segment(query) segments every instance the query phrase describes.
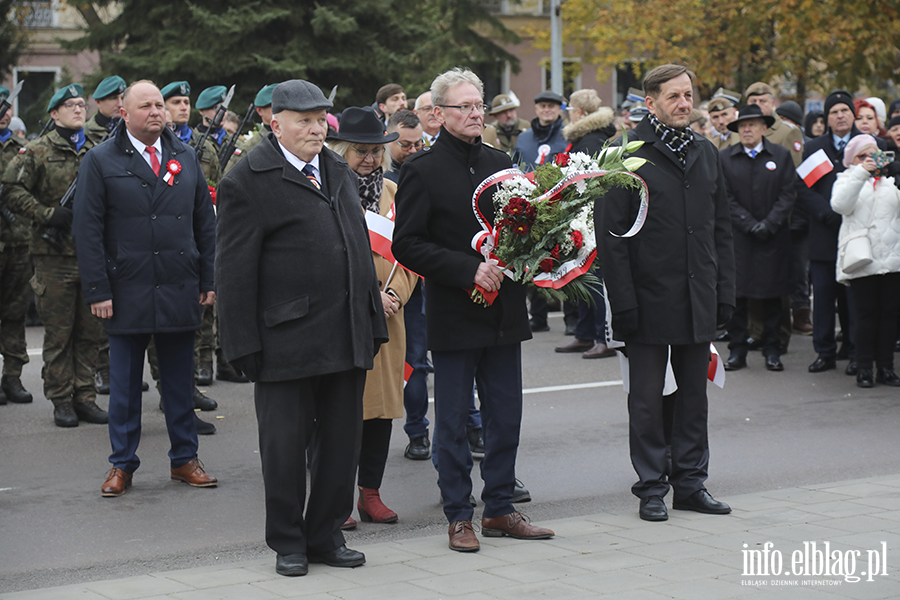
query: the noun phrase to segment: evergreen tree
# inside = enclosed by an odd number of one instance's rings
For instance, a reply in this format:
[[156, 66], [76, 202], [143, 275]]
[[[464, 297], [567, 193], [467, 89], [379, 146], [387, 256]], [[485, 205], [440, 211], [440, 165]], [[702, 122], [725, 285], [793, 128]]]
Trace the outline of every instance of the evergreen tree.
[[8, 16], [0, 24], [0, 76], [5, 77], [9, 75], [17, 64], [20, 56], [26, 45], [26, 35], [21, 21], [27, 16], [30, 9], [20, 6], [21, 2], [14, 0], [0, 0], [0, 14]]

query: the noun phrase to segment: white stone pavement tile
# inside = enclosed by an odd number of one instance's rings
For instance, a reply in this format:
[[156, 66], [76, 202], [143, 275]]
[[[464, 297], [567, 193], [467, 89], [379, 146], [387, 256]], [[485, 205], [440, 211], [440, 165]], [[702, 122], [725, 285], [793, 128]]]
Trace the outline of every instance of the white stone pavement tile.
[[[846, 550], [850, 547], [860, 549], [864, 551], [868, 550], [881, 551], [883, 542], [887, 543], [887, 552], [889, 556], [889, 563], [894, 562], [895, 564], [897, 552], [900, 547], [900, 534], [883, 530], [879, 531], [865, 531], [854, 534], [847, 534], [830, 540], [832, 548], [837, 548], [842, 550]], [[862, 556], [866, 556], [865, 551]]]
[[403, 562], [417, 558], [421, 558], [421, 554], [410, 552], [405, 550], [395, 542], [386, 542], [365, 546], [364, 551], [366, 558], [366, 566], [370, 567]]
[[771, 526], [751, 529], [750, 533], [756, 535], [758, 539], [778, 538], [785, 539], [798, 543], [805, 541], [821, 541], [833, 539], [837, 537], [846, 535], [846, 531], [822, 525], [832, 522], [830, 518], [816, 523], [803, 523], [795, 525], [789, 525]]
[[[170, 579], [197, 589], [244, 583], [252, 583], [266, 580], [270, 576], [255, 570], [237, 565], [217, 565], [213, 567], [206, 567], [161, 573], [152, 573], [151, 576]], [[272, 570], [274, 574], [274, 566]]]
[[[490, 556], [483, 552], [479, 552], [474, 556], [470, 553], [453, 552], [448, 550], [447, 555], [436, 557], [419, 557], [408, 561], [403, 564], [425, 572], [424, 576], [445, 575], [456, 573], [467, 573], [474, 569], [487, 571], [491, 568], [510, 565], [510, 561], [501, 559], [495, 556]], [[511, 553], [512, 562], [518, 562], [516, 555]]]
[[545, 560], [564, 557], [576, 552], [552, 543], [556, 538], [548, 540], [514, 540], [510, 538], [480, 538], [481, 551], [476, 554], [483, 556], [489, 556], [510, 563], [530, 562], [538, 560]]
[[309, 575], [298, 577], [288, 577], [273, 575], [277, 578], [251, 584], [254, 586], [279, 596], [287, 598], [328, 593], [351, 589], [356, 589], [360, 587], [355, 583], [333, 576], [330, 572], [317, 568], [321, 565], [312, 565]]
[[165, 595], [177, 592], [192, 590], [190, 586], [162, 577], [157, 577], [146, 575], [127, 578], [89, 583], [84, 584], [84, 588], [115, 600], [132, 600], [157, 595]]
[[422, 600], [429, 597], [424, 592], [423, 588], [404, 582], [400, 582], [391, 584], [335, 591], [331, 593], [332, 597], [344, 600]]
[[441, 536], [431, 536], [423, 538], [417, 538], [394, 542], [397, 548], [401, 551], [421, 556], [440, 556], [452, 551], [448, 548], [449, 540], [449, 535], [443, 535]]
[[271, 592], [249, 584], [237, 584], [192, 591], [174, 593], [167, 596], [173, 600], [281, 600], [281, 597]]
[[592, 521], [585, 518], [578, 518], [542, 523], [542, 525], [551, 529], [555, 532], [557, 537], [563, 537], [567, 538], [571, 537], [592, 536], [622, 529], [620, 527], [600, 522]]
[[751, 550], [757, 546], [761, 546], [767, 541], [771, 541], [777, 545], [780, 543], [788, 543], [789, 541], [779, 537], [757, 535], [754, 530], [740, 532], [734, 532], [707, 536], [693, 539], [694, 542], [733, 553], [739, 558], [744, 544], [748, 544]]
[[823, 487], [822, 490], [830, 493], [860, 498], [896, 494], [896, 490], [895, 486], [887, 485], [882, 485], [865, 481], [865, 482], [849, 484], [842, 484], [834, 486]]
[[555, 561], [534, 561], [536, 562], [521, 563], [485, 569], [487, 573], [505, 578], [517, 583], [534, 583], [557, 580], [564, 581], [571, 577], [590, 574], [591, 571], [566, 563], [562, 563]]
[[674, 541], [686, 540], [697, 537], [703, 536], [703, 533], [698, 531], [681, 527], [675, 522], [677, 515], [674, 519], [671, 515], [669, 522], [663, 523], [656, 523], [656, 527], [619, 531], [609, 535], [614, 538], [623, 538], [642, 543], [658, 543]]
[[376, 586], [400, 581], [410, 581], [433, 576], [432, 573], [410, 566], [410, 563], [399, 563], [370, 568], [364, 566], [356, 568], [343, 568], [327, 567], [331, 575], [354, 584], [359, 587], [372, 585]]
[[647, 588], [679, 600], [722, 600], [734, 597], [741, 593], [741, 585], [720, 579], [711, 578], [700, 582], [693, 581], [681, 582], [667, 582], [660, 586]]
[[0, 594], [0, 600], [59, 600], [63, 599], [68, 600], [108, 600], [108, 596], [104, 596], [92, 591], [86, 590], [82, 584], [72, 585], [41, 589], [17, 592], [4, 594]]
[[665, 580], [629, 570], [620, 570], [592, 573], [587, 575], [572, 577], [566, 580], [567, 584], [584, 589], [588, 591], [608, 593], [626, 592], [657, 585]]
[[722, 550], [690, 541], [675, 541], [657, 544], [649, 544], [645, 546], [621, 550], [624, 552], [631, 553], [661, 561], [666, 561], [670, 560], [674, 557], [681, 560], [701, 558], [716, 554], [721, 554]]
[[623, 529], [632, 529], [642, 527], [651, 527], [655, 524], [640, 519], [638, 513], [638, 499], [635, 497], [634, 511], [619, 514], [605, 513], [596, 514], [586, 518], [587, 520], [609, 525]]
[[762, 510], [769, 510], [793, 507], [795, 503], [782, 499], [778, 499], [764, 496], [760, 494], [753, 494], [729, 498], [725, 501], [732, 507], [733, 513], [739, 515], [743, 512]]
[[858, 498], [852, 503], [855, 505], [864, 505], [872, 508], [876, 510], [900, 510], [900, 494], [895, 491], [892, 494], [880, 496], [873, 496], [862, 498]]
[[738, 515], [747, 522], [747, 528], [760, 527], [769, 525], [790, 524], [803, 523], [820, 520], [823, 516], [800, 509], [800, 505], [796, 505], [798, 508], [787, 508], [767, 510], [758, 510]]
[[605, 551], [603, 552], [575, 555], [555, 560], [556, 562], [595, 572], [600, 572], [657, 564], [661, 562], [654, 558], [639, 555], [623, 551]]
[[594, 599], [598, 597], [596, 592], [583, 589], [558, 581], [543, 582], [520, 585], [511, 584], [507, 587], [495, 589], [490, 592], [490, 597], [499, 600], [534, 600], [541, 599], [564, 600], [585, 600]]
[[[681, 560], [630, 569], [632, 571], [664, 580], [676, 582], [698, 580], [705, 580], [733, 574], [733, 569], [723, 565], [698, 559], [693, 560]], [[674, 553], [672, 557], [683, 558]]]
[[416, 580], [412, 584], [432, 591], [454, 596], [466, 593], [483, 592], [491, 595], [493, 590], [510, 586], [510, 580], [481, 571], [472, 571], [463, 575], [459, 574], [440, 576]]
[[825, 588], [831, 593], [842, 598], [848, 598], [852, 600], [895, 600], [900, 597], [900, 583], [896, 579], [894, 574], [891, 578], [887, 578], [883, 577], [871, 582], [864, 580], [854, 583], [844, 583], [840, 586]]
[[[541, 543], [549, 545], [568, 551], [569, 554], [579, 554], [605, 551], [619, 547], [619, 544], [623, 542], [622, 538], [612, 538], [607, 534], [592, 536], [556, 537]], [[632, 540], [627, 543], [636, 546], [643, 546], [646, 544], [634, 544]]]
[[893, 510], [886, 512], [880, 513], [878, 516], [893, 521], [900, 521], [900, 510]]
[[603, 594], [604, 590], [598, 590], [594, 593], [600, 594], [596, 597], [603, 599], [618, 600], [662, 600], [671, 598], [671, 596], [663, 595], [648, 589], [641, 589], [628, 592], [617, 591]]
[[[859, 498], [851, 500], [845, 499], [838, 501], [833, 501], [808, 504], [803, 507], [804, 511], [825, 517], [834, 518], [871, 514], [882, 511], [885, 508], [877, 506], [878, 499]], [[900, 504], [896, 508], [900, 509]]]
[[670, 514], [670, 519], [667, 525], [672, 525], [706, 534], [716, 534], [740, 531], [744, 531], [753, 526], [754, 522], [750, 522], [734, 512], [730, 515], [708, 515], [683, 511], [678, 511]]
[[284, 597], [290, 600], [337, 600], [337, 596], [325, 593], [319, 593], [315, 594], [306, 594], [290, 595]]
[[879, 515], [860, 515], [856, 516], [828, 519], [828, 526], [835, 529], [853, 533], [862, 532], [876, 532], [881, 530], [884, 526], [884, 522]]
[[784, 489], [762, 492], [760, 495], [765, 498], [770, 498], [778, 500], [785, 500], [797, 504], [804, 504], [846, 499], [846, 495], [834, 493], [818, 489], [794, 488], [784, 488]]

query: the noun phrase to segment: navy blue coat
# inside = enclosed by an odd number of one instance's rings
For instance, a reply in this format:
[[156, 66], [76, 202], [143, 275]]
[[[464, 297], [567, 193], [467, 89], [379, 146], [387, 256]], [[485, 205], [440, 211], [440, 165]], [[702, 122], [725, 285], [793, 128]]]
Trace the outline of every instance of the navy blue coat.
[[540, 122], [538, 118], [532, 119], [532, 128], [519, 134], [513, 156], [513, 162], [521, 163], [526, 171], [532, 171], [537, 165], [541, 146], [547, 146], [549, 150], [541, 164], [547, 164], [553, 161], [556, 154], [564, 152], [569, 143], [562, 135], [563, 123], [561, 116], [548, 128], [544, 130], [542, 134], [538, 134], [535, 128]]
[[[87, 304], [113, 300], [113, 317], [103, 321], [109, 334], [163, 333], [197, 330], [201, 324], [200, 292], [214, 291], [215, 217], [208, 187], [193, 150], [183, 143], [167, 128], [160, 139], [163, 147], [160, 175], [156, 176], [139, 151], [134, 148], [120, 123], [115, 137], [92, 149], [85, 157], [79, 170], [74, 206], [73, 231], [84, 297]], [[182, 166], [171, 187], [163, 181], [169, 160], [176, 160]]]

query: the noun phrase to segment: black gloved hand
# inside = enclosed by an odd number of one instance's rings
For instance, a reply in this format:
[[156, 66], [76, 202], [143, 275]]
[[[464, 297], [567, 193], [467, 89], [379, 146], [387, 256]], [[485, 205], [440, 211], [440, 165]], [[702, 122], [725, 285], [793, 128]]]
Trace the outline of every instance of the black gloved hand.
[[262, 352], [256, 352], [251, 354], [236, 358], [230, 361], [231, 365], [245, 374], [250, 380], [254, 382], [258, 381], [260, 372], [262, 368]]
[[717, 328], [722, 329], [727, 325], [731, 318], [733, 314], [734, 309], [732, 306], [725, 304], [717, 304]]
[[622, 312], [613, 314], [611, 322], [614, 335], [619, 336], [626, 336], [635, 334], [639, 331], [638, 309], [634, 308]]
[[750, 229], [750, 234], [762, 241], [766, 240], [770, 237], [768, 228], [764, 222], [758, 222]]
[[72, 209], [68, 207], [59, 206], [54, 208], [53, 212], [48, 222], [48, 225], [55, 228], [65, 230], [70, 230], [73, 219], [73, 213]]

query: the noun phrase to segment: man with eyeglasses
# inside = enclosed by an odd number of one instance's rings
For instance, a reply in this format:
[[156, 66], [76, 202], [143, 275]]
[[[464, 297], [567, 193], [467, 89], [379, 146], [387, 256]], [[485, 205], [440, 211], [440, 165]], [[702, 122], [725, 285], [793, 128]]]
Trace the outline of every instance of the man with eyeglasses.
[[391, 181], [398, 182], [400, 169], [403, 163], [416, 152], [424, 148], [424, 142], [422, 136], [423, 132], [420, 119], [413, 111], [401, 110], [390, 116], [387, 127], [387, 134], [399, 133], [399, 138], [394, 142], [388, 144], [391, 156], [391, 169], [383, 175]]
[[[56, 125], [55, 129], [25, 146], [9, 164], [2, 178], [6, 192], [5, 201], [9, 209], [33, 221], [30, 246], [35, 272], [32, 281], [36, 304], [45, 328], [43, 351], [44, 396], [54, 404], [54, 423], [60, 427], [76, 427], [80, 421], [101, 424], [108, 423], [108, 414], [95, 404], [94, 371], [102, 335], [101, 321], [84, 301], [71, 228], [73, 213], [71, 206], [59, 206], [60, 200], [76, 177], [83, 157], [94, 144], [84, 133], [86, 109], [82, 85], [74, 83], [59, 90], [51, 99], [47, 109]], [[57, 247], [43, 238], [44, 234], [52, 235], [54, 229]]]
[[[431, 87], [435, 115], [442, 124], [441, 133], [431, 150], [410, 156], [402, 170], [396, 199], [397, 215], [392, 248], [398, 261], [425, 278], [427, 336], [435, 371], [435, 433], [439, 480], [451, 551], [476, 552], [480, 546], [472, 525], [473, 516], [471, 471], [473, 464], [466, 428], [473, 386], [477, 379], [483, 417], [485, 450], [481, 465], [484, 508], [481, 532], [486, 538], [507, 536], [520, 539], [547, 539], [555, 533], [528, 523], [512, 505], [522, 412], [521, 342], [531, 338], [525, 304], [524, 286], [504, 278], [500, 269], [470, 247], [473, 236], [482, 229], [472, 210], [472, 193], [485, 178], [512, 165], [507, 155], [482, 143], [485, 110], [482, 81], [469, 70], [456, 68], [437, 76]], [[469, 293], [476, 285], [488, 292], [499, 292], [491, 305], [475, 303]], [[491, 189], [482, 194], [479, 205], [488, 220], [494, 219]]]

